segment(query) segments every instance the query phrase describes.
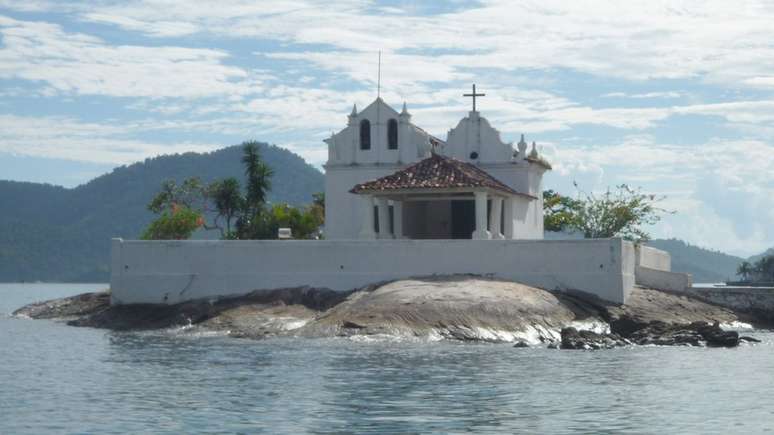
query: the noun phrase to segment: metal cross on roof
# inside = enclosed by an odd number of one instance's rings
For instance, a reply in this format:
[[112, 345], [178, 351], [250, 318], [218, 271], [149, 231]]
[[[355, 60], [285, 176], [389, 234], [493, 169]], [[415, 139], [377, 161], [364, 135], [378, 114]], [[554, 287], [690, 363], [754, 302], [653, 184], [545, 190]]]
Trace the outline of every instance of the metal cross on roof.
[[474, 83], [472, 86], [472, 93], [468, 94], [463, 94], [464, 97], [472, 97], [473, 109], [474, 113], [476, 110], [476, 97], [479, 96], [485, 96], [485, 94], [483, 93], [476, 93], [476, 86]]

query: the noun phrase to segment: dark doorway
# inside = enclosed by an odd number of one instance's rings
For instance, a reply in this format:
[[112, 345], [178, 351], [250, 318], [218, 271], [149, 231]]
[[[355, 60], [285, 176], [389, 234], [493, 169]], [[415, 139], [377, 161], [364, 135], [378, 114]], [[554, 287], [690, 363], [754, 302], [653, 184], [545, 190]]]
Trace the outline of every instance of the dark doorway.
[[452, 239], [472, 239], [472, 234], [475, 230], [475, 204], [473, 200], [455, 200], [451, 202], [451, 207]]

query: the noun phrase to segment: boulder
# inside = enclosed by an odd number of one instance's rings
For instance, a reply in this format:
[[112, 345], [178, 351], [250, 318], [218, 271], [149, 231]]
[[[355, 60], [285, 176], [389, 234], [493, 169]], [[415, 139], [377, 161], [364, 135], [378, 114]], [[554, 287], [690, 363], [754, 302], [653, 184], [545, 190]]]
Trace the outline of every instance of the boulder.
[[584, 330], [578, 330], [573, 327], [566, 327], [561, 330], [561, 349], [589, 350], [608, 349], [631, 344], [629, 341], [615, 334], [602, 334]]
[[734, 331], [725, 331], [720, 328], [719, 324], [716, 323], [712, 325], [706, 324], [697, 326], [697, 331], [703, 338], [706, 342], [707, 346], [716, 347], [734, 347], [739, 345], [740, 341], [738, 332]]
[[684, 345], [697, 346], [706, 345], [712, 347], [733, 347], [738, 346], [740, 340], [737, 331], [723, 331], [717, 323], [711, 324], [704, 322], [694, 322], [687, 324], [672, 324], [660, 321], [652, 321], [646, 326], [630, 334], [628, 338], [635, 343], [641, 345]]

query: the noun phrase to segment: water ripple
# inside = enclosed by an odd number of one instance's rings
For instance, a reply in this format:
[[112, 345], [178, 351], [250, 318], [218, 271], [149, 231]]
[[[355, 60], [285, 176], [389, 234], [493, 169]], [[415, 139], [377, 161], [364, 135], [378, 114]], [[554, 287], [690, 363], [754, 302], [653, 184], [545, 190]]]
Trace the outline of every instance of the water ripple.
[[[508, 345], [401, 340], [391, 337], [372, 339], [311, 339], [289, 338], [254, 341], [175, 330], [137, 333], [114, 333], [85, 328], [73, 328], [54, 322], [1, 317], [0, 326], [0, 433], [182, 433], [205, 432], [259, 433], [605, 433], [694, 433], [761, 432], [774, 429], [774, 380], [774, 333], [752, 332], [765, 343], [731, 349], [636, 347], [596, 352], [550, 350], [541, 348], [516, 349]], [[10, 311], [5, 305], [0, 305], [0, 312]]]

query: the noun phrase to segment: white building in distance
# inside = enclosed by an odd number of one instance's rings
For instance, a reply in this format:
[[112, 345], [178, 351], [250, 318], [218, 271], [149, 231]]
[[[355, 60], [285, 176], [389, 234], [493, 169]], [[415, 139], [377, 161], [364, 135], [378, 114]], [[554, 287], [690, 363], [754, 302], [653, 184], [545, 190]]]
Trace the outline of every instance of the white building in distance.
[[517, 146], [502, 141], [500, 134], [475, 108], [448, 133], [446, 142], [434, 137], [412, 123], [405, 102], [400, 113], [378, 98], [359, 113], [354, 106], [345, 128], [327, 139], [329, 157], [326, 166], [326, 239], [543, 239], [542, 176], [551, 167], [538, 153], [534, 141], [530, 153], [523, 136]]

